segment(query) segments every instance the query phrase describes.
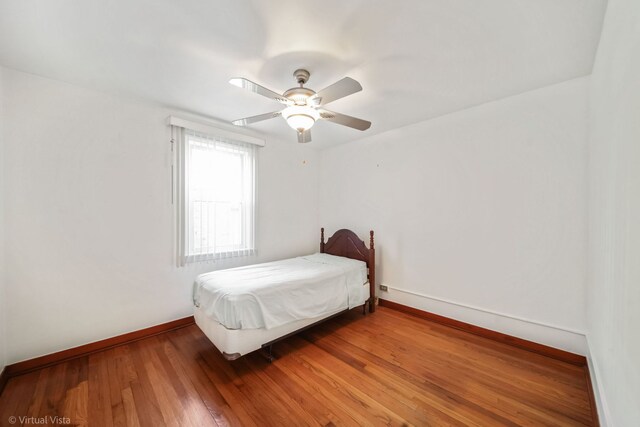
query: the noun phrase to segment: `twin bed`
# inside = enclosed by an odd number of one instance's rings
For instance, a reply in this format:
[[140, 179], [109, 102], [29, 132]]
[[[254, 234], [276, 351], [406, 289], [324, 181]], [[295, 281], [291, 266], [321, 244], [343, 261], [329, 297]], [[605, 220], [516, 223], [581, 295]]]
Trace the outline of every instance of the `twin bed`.
[[271, 346], [275, 342], [358, 306], [362, 306], [365, 313], [368, 304], [369, 311], [374, 313], [375, 265], [374, 232], [370, 232], [369, 249], [354, 232], [346, 229], [338, 230], [325, 244], [324, 229], [321, 229], [320, 252], [307, 256], [202, 274], [196, 280], [194, 287], [194, 315], [196, 323], [227, 360], [233, 360], [261, 348], [267, 348], [271, 358]]

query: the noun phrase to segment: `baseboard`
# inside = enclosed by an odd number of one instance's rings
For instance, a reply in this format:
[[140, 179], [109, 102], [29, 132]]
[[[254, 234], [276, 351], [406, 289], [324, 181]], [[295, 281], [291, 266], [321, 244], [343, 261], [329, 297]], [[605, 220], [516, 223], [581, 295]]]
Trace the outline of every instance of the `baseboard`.
[[0, 395], [4, 389], [5, 386], [9, 379], [9, 375], [7, 373], [6, 367], [2, 369], [2, 370], [0, 373]]
[[559, 360], [579, 366], [587, 366], [587, 361], [585, 356], [580, 355], [520, 338], [509, 335], [443, 316], [419, 309], [384, 299], [380, 299], [380, 305], [410, 314], [425, 319], [493, 340]]
[[389, 292], [380, 292], [380, 297], [384, 299], [456, 320], [508, 335], [580, 355], [586, 356], [588, 352], [586, 336], [585, 332], [568, 328], [562, 325], [556, 325], [492, 310], [459, 302], [408, 290], [396, 288], [389, 286]]
[[599, 415], [598, 406], [596, 400], [592, 379], [590, 366], [587, 364], [584, 369], [588, 393], [592, 419], [594, 422], [595, 427], [600, 427], [601, 424]]
[[65, 350], [8, 365], [4, 369], [0, 378], [0, 394], [6, 383], [10, 378], [63, 362], [129, 343], [194, 324], [194, 320], [193, 315], [185, 318], [179, 319], [162, 324], [95, 342]]
[[600, 371], [596, 360], [591, 352], [591, 343], [587, 336], [587, 340], [589, 347], [589, 352], [587, 357], [588, 367], [588, 381], [592, 391], [593, 402], [597, 411], [597, 415], [599, 423], [602, 427], [607, 427], [612, 425], [610, 413], [600, 378]]

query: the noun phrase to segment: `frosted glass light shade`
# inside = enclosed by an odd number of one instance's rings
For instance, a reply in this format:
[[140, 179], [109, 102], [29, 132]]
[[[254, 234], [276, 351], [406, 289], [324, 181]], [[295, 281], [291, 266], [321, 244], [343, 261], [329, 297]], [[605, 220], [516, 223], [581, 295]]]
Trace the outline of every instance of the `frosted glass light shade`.
[[282, 115], [285, 119], [290, 127], [299, 132], [305, 131], [311, 128], [320, 117], [320, 116], [316, 109], [306, 106], [291, 106], [282, 111]]

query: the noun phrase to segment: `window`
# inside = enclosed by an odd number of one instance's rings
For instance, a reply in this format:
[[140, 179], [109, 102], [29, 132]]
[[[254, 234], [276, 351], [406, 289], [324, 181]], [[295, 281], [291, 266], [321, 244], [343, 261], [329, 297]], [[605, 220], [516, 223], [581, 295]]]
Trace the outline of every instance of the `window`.
[[255, 206], [255, 167], [256, 145], [242, 142], [185, 129], [178, 129], [178, 203], [178, 254], [180, 266], [192, 262], [208, 261], [229, 257], [250, 255], [255, 252], [254, 226]]

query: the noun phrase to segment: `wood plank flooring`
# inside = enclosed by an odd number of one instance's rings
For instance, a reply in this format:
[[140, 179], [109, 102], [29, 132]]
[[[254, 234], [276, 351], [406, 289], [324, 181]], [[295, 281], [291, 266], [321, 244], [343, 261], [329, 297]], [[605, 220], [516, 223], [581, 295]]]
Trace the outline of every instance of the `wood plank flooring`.
[[[376, 313], [365, 316], [357, 309], [275, 345], [274, 352], [279, 359], [270, 364], [260, 354], [254, 353], [233, 362], [226, 361], [195, 325], [190, 326], [12, 378], [0, 398], [0, 425], [34, 425], [34, 421], [19, 417], [66, 417], [71, 426], [207, 426], [238, 425], [249, 426], [330, 425], [511, 426], [560, 426], [593, 425], [585, 369], [421, 319], [381, 306]], [[64, 418], [48, 418], [49, 425], [63, 425]], [[18, 417], [15, 424], [8, 423], [11, 416]]]

